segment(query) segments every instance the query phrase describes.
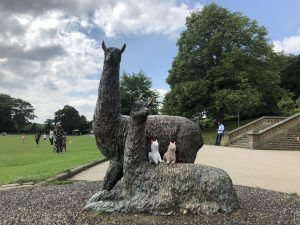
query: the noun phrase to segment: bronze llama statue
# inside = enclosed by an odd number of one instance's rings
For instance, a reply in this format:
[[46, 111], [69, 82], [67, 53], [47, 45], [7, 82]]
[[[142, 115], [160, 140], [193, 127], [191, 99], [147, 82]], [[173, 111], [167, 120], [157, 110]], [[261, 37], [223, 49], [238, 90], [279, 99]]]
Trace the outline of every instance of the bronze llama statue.
[[[95, 136], [97, 146], [104, 156], [110, 160], [110, 164], [105, 177], [102, 188], [104, 190], [111, 190], [123, 176], [123, 166], [125, 142], [127, 136], [129, 120], [128, 116], [121, 115], [121, 111], [119, 74], [121, 58], [122, 53], [125, 52], [126, 44], [120, 49], [112, 47], [107, 48], [103, 40], [102, 45], [105, 55], [101, 79], [99, 84], [98, 97], [94, 114], [93, 129]], [[198, 125], [186, 118], [177, 116], [155, 115], [151, 115], [147, 117], [146, 128], [146, 146], [144, 156], [145, 158], [151, 149], [151, 139], [157, 139], [160, 144], [160, 153], [162, 157], [166, 151], [169, 145], [170, 140], [176, 141], [176, 162], [181, 163], [194, 163], [198, 150], [203, 146], [203, 140], [201, 131]]]

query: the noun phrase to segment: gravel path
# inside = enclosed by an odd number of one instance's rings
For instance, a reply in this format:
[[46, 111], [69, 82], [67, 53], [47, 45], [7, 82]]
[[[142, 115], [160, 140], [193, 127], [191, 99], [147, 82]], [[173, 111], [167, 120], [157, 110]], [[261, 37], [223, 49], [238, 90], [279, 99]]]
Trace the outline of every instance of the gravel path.
[[158, 216], [143, 214], [98, 214], [91, 212], [86, 212], [82, 210], [87, 200], [100, 187], [100, 182], [92, 182], [80, 181], [72, 184], [45, 186], [37, 186], [11, 189], [0, 191], [0, 224], [6, 225], [11, 224], [34, 224], [41, 225], [45, 224], [49, 225], [56, 224], [110, 224], [114, 225], [147, 224], [178, 224], [182, 225], [187, 224], [247, 224], [253, 224], [257, 225], [262, 224], [272, 224], [300, 225], [300, 197], [294, 194], [289, 194], [249, 187], [239, 186], [235, 186], [240, 202], [241, 208], [235, 212], [229, 214], [195, 215]]

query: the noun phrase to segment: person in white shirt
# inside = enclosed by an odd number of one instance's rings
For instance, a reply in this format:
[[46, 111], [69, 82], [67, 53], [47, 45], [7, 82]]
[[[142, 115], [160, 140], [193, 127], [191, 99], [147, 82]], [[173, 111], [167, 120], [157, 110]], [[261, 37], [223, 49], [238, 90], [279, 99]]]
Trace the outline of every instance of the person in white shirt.
[[50, 144], [53, 145], [53, 137], [54, 133], [52, 129], [50, 129], [49, 136]]
[[222, 137], [224, 133], [224, 125], [220, 122], [218, 122], [217, 136], [216, 139], [215, 145], [220, 145], [222, 138]]

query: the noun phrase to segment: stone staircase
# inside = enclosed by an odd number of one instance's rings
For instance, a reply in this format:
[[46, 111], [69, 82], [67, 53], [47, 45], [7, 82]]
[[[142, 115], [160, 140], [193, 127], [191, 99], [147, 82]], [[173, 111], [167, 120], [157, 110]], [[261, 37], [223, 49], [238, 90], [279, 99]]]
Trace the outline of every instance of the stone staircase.
[[231, 147], [244, 148], [248, 148], [248, 136], [245, 136], [240, 139], [234, 142], [229, 145]]
[[300, 113], [294, 115], [287, 118], [283, 117], [262, 117], [252, 122], [234, 130], [229, 132], [225, 132], [223, 140], [223, 145], [232, 147], [247, 148], [253, 149], [280, 150], [300, 150], [300, 143], [297, 142], [297, 137], [300, 136]]
[[299, 144], [296, 140], [299, 135], [300, 137], [300, 129], [298, 128], [297, 130], [284, 134], [280, 137], [275, 139], [268, 144], [264, 147], [265, 149], [276, 150], [300, 150], [300, 142]]
[[[247, 135], [247, 133], [245, 133], [241, 138], [235, 141], [228, 145], [231, 147], [244, 148], [249, 148], [249, 139]], [[255, 129], [251, 130], [250, 131], [256, 130], [254, 131], [259, 131], [271, 126], [272, 125], [278, 122], [278, 121], [271, 120], [264, 123], [258, 125]]]

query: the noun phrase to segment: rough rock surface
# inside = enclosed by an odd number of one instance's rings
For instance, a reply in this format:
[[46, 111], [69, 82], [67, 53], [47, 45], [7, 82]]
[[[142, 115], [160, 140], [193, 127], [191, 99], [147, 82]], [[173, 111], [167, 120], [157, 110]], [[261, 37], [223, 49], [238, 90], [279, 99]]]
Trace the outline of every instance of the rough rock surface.
[[224, 170], [207, 166], [188, 164], [183, 164], [165, 165], [167, 164], [153, 165], [149, 164], [136, 171], [140, 174], [131, 184], [131, 193], [124, 192], [125, 182], [123, 178], [112, 191], [99, 191], [89, 200], [85, 208], [106, 212], [145, 212], [163, 215], [169, 215], [178, 212], [183, 214], [192, 213], [202, 213], [229, 212], [238, 207], [238, 200], [231, 180]]

